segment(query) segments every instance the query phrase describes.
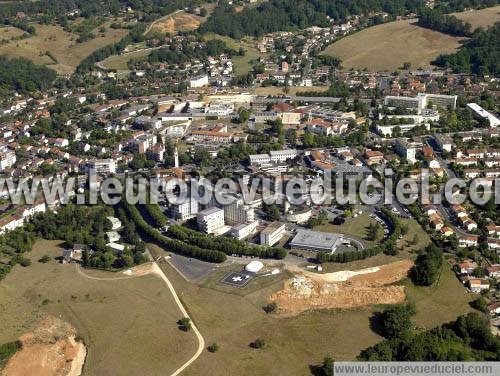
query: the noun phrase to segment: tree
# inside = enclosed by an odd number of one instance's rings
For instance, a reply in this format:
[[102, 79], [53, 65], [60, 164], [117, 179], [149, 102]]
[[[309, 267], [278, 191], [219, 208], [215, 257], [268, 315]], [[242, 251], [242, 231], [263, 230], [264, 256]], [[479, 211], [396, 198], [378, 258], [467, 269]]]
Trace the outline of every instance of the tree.
[[379, 239], [383, 231], [381, 225], [377, 222], [375, 223], [370, 223], [369, 227], [368, 240], [374, 241], [375, 240]]
[[443, 255], [442, 250], [432, 243], [431, 245], [427, 246], [423, 254], [420, 254], [417, 258], [414, 266], [411, 272], [412, 281], [417, 285], [430, 286], [436, 281], [441, 271], [443, 259]]
[[23, 267], [27, 267], [31, 265], [31, 260], [27, 258], [25, 258], [23, 257], [20, 261], [20, 265]]
[[209, 345], [207, 348], [208, 351], [212, 353], [214, 353], [218, 351], [219, 349], [219, 345], [216, 343], [212, 343], [214, 344]]
[[191, 328], [191, 322], [190, 318], [186, 317], [184, 317], [177, 321], [179, 329], [186, 332], [190, 330]]
[[487, 313], [488, 311], [487, 303], [484, 297], [481, 296], [479, 297], [470, 303], [471, 306], [476, 309], [484, 313]]
[[277, 308], [277, 304], [274, 302], [272, 302], [263, 307], [263, 310], [268, 314], [276, 312]]
[[386, 310], [381, 313], [380, 317], [380, 321], [381, 327], [383, 334], [386, 338], [401, 337], [409, 332], [412, 326], [411, 320], [411, 316], [415, 313], [413, 308], [408, 305], [396, 305]]
[[255, 349], [261, 349], [265, 347], [265, 341], [262, 339], [256, 339], [256, 340], [250, 343], [250, 347], [254, 348]]
[[314, 376], [333, 376], [334, 359], [330, 357], [325, 357], [322, 362], [321, 366], [314, 366], [310, 367], [312, 372]]

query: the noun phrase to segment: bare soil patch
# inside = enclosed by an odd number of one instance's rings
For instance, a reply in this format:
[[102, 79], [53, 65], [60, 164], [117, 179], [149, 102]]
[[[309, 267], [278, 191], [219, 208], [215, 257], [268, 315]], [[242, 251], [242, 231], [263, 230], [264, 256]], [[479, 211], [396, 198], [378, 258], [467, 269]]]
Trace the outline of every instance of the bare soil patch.
[[76, 329], [69, 324], [52, 316], [48, 316], [42, 320], [39, 324], [33, 331], [23, 334], [19, 339], [22, 344], [22, 348], [10, 359], [1, 375], [10, 376], [22, 376], [26, 375], [49, 376], [63, 375], [72, 376], [77, 376], [81, 374], [86, 354], [86, 348], [83, 343], [75, 340], [76, 334]]
[[270, 300], [277, 304], [279, 314], [294, 315], [305, 311], [321, 309], [346, 309], [377, 304], [395, 304], [404, 301], [406, 297], [404, 286], [396, 286], [392, 284], [406, 277], [413, 264], [410, 260], [404, 260], [380, 266], [356, 271], [344, 271], [332, 273], [318, 274], [307, 271], [303, 271], [290, 280], [285, 281], [283, 290], [271, 295]]

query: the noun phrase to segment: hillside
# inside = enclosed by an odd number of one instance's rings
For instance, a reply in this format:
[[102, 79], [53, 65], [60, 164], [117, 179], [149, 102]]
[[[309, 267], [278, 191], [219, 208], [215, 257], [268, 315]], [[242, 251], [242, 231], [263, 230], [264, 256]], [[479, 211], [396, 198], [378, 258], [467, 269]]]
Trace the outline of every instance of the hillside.
[[414, 25], [415, 20], [405, 20], [392, 22], [371, 27], [344, 38], [325, 49], [325, 54], [342, 58], [342, 66], [347, 69], [353, 68], [360, 69], [366, 69], [374, 71], [394, 70], [400, 67], [406, 62], [410, 62], [413, 68], [430, 67], [433, 60], [442, 53], [454, 53], [460, 46], [461, 39]]
[[4, 54], [10, 57], [24, 57], [38, 64], [43, 64], [55, 70], [60, 74], [71, 74], [79, 63], [86, 57], [94, 51], [100, 48], [118, 41], [127, 34], [127, 30], [105, 27], [105, 33], [96, 33], [96, 37], [82, 43], [76, 43], [78, 35], [64, 31], [61, 26], [41, 25], [34, 25], [37, 33], [25, 39], [17, 40], [12, 40], [7, 43], [0, 45], [0, 54]]
[[500, 21], [500, 5], [495, 7], [487, 8], [479, 10], [471, 10], [463, 12], [453, 13], [453, 15], [462, 20], [471, 24], [473, 30], [478, 27], [487, 27], [492, 25], [496, 22]]

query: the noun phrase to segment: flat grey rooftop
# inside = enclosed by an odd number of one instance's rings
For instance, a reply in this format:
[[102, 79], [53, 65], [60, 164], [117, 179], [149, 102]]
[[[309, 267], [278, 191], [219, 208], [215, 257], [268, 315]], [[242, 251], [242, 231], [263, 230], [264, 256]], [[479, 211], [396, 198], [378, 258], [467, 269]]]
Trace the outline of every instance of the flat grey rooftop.
[[305, 248], [312, 248], [328, 250], [334, 250], [340, 243], [343, 235], [334, 233], [325, 232], [321, 232], [309, 230], [299, 229], [290, 244], [292, 247]]

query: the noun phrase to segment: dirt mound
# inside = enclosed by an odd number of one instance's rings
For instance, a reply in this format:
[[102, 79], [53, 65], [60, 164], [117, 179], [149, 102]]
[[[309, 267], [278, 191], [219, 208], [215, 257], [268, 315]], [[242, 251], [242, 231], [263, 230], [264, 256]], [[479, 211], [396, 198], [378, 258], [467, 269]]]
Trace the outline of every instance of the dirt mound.
[[76, 333], [76, 329], [69, 324], [53, 317], [47, 317], [31, 332], [25, 334], [20, 337], [22, 348], [10, 359], [2, 372], [2, 376], [22, 376], [26, 375], [49, 376], [77, 376], [81, 374], [86, 354], [86, 349], [84, 344], [75, 340]]
[[351, 308], [376, 304], [395, 304], [405, 300], [404, 286], [387, 286], [407, 276], [409, 270], [413, 264], [409, 259], [393, 263], [374, 268], [370, 268], [357, 271], [349, 271], [321, 274], [305, 271], [284, 283], [284, 289], [270, 296], [270, 300], [278, 304], [278, 312], [284, 314], [295, 314], [313, 309]]
[[198, 28], [200, 24], [200, 17], [190, 14], [180, 12], [163, 20], [155, 22], [150, 29], [154, 32], [172, 34], [176, 32], [189, 31], [194, 30]]

